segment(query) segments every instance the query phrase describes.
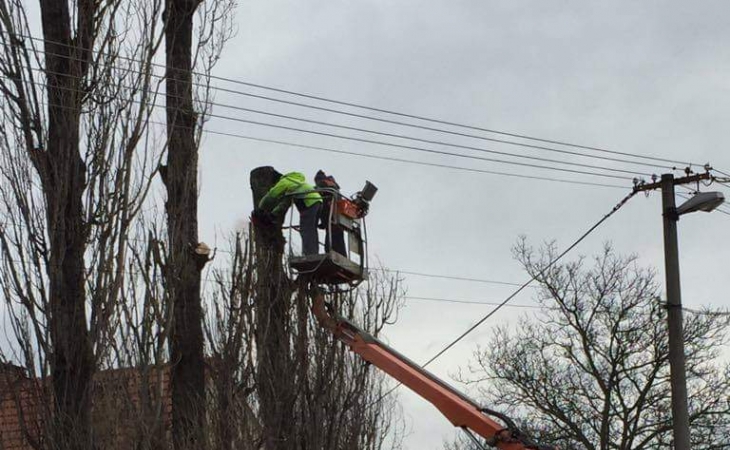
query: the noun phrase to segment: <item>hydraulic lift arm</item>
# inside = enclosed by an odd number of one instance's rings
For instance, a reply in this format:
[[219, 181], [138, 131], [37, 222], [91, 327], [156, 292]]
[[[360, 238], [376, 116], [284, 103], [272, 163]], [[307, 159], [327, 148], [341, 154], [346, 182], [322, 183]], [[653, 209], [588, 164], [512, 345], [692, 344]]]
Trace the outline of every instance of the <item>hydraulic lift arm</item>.
[[[553, 448], [538, 445], [522, 434], [508, 417], [482, 407], [417, 364], [344, 318], [330, 312], [322, 294], [317, 292], [314, 296], [313, 312], [321, 326], [331, 331], [336, 338], [346, 344], [351, 350], [401, 383], [431, 403], [456, 427], [463, 429], [476, 444], [484, 448], [482, 443], [477, 440], [474, 434], [481, 436], [487, 445], [506, 450], [549, 450]], [[499, 418], [504, 424], [495, 421], [489, 415]]]

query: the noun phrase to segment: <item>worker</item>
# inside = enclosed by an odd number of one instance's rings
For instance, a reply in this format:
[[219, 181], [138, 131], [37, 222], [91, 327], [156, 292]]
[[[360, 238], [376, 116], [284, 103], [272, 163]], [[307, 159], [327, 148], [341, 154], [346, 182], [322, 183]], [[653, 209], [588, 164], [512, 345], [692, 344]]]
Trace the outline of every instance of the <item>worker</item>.
[[299, 230], [302, 241], [302, 251], [304, 255], [318, 254], [319, 246], [317, 224], [322, 203], [322, 196], [314, 190], [313, 186], [307, 183], [303, 174], [298, 172], [291, 172], [284, 175], [276, 171], [275, 176], [275, 183], [261, 200], [258, 205], [259, 210], [272, 215], [280, 221], [284, 218], [292, 202], [295, 204], [300, 216]]
[[341, 227], [336, 224], [330, 224], [330, 211], [332, 207], [332, 202], [336, 200], [336, 196], [330, 193], [328, 196], [326, 189], [334, 190], [339, 192], [340, 187], [333, 176], [327, 174], [323, 171], [319, 169], [314, 178], [317, 189], [325, 189], [323, 196], [323, 205], [320, 212], [319, 227], [326, 229], [325, 248], [325, 252], [329, 252], [331, 249], [340, 254], [347, 257], [344, 239], [344, 233]]

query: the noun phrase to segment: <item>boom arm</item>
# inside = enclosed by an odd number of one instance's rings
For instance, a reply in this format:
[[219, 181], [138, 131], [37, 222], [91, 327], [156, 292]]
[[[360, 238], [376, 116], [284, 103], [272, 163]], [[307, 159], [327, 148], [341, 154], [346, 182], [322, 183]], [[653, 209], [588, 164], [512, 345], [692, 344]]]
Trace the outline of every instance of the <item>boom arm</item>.
[[[426, 370], [344, 318], [329, 313], [322, 294], [317, 292], [314, 297], [313, 312], [321, 326], [331, 331], [336, 338], [346, 344], [352, 351], [391, 376], [431, 403], [456, 427], [462, 428], [474, 439], [472, 432], [484, 438], [488, 444], [503, 450], [547, 450], [551, 448], [537, 445], [521, 433], [508, 418], [481, 407], [476, 403]], [[495, 415], [506, 422], [506, 426], [501, 424], [490, 418], [487, 414]]]

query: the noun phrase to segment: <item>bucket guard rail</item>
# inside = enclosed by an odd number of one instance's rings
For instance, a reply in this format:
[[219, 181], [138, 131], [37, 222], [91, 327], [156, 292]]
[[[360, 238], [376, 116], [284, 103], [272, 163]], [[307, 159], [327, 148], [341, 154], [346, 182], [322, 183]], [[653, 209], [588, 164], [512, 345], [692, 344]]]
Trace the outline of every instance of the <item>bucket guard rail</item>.
[[[365, 220], [369, 207], [369, 202], [375, 194], [377, 188], [367, 181], [364, 189], [350, 198], [346, 197], [337, 189], [325, 187], [287, 195], [293, 203], [295, 195], [318, 193], [325, 199], [325, 225], [326, 231], [325, 252], [311, 255], [294, 256], [291, 245], [292, 240], [291, 231], [299, 228], [292, 223], [292, 216], [290, 215], [290, 225], [284, 228], [289, 229], [289, 267], [300, 277], [305, 278], [321, 286], [328, 286], [340, 290], [344, 287], [352, 289], [368, 278], [367, 230]], [[338, 252], [332, 241], [335, 232], [340, 233], [343, 248]]]

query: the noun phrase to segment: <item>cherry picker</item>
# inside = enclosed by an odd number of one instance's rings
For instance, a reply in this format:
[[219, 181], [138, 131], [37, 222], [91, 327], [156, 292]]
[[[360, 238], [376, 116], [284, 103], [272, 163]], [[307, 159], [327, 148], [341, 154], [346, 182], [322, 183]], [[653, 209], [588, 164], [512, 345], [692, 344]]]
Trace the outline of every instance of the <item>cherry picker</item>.
[[328, 240], [335, 230], [347, 235], [348, 245], [343, 254], [331, 250], [322, 254], [290, 258], [290, 265], [295, 272], [311, 281], [313, 297], [312, 311], [321, 326], [331, 332], [335, 338], [345, 344], [355, 353], [432, 404], [456, 427], [461, 428], [478, 448], [486, 450], [486, 446], [507, 450], [552, 450], [552, 448], [538, 444], [520, 430], [512, 420], [505, 415], [482, 406], [431, 373], [345, 318], [338, 315], [330, 305], [326, 303], [323, 287], [330, 288], [342, 285], [355, 286], [367, 278], [367, 255], [365, 233], [365, 220], [369, 207], [369, 203], [378, 189], [368, 182], [365, 188], [352, 198], [347, 198], [334, 190], [320, 190], [323, 196], [329, 196], [328, 226]]

